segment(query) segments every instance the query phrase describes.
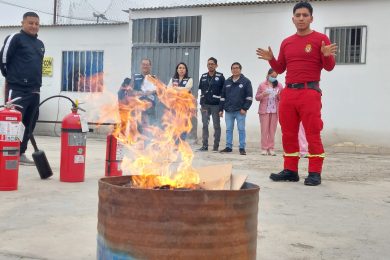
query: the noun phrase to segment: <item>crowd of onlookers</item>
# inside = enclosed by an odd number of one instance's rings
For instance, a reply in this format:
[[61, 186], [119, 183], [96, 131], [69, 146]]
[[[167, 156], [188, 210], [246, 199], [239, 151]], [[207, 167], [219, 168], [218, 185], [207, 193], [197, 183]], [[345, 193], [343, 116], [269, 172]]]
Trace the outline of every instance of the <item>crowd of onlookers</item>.
[[[233, 151], [233, 128], [236, 120], [239, 136], [239, 151], [241, 155], [245, 155], [246, 138], [245, 123], [247, 110], [251, 107], [253, 98], [252, 82], [241, 73], [242, 67], [240, 63], [236, 62], [231, 65], [231, 76], [227, 78], [221, 73], [217, 71], [218, 63], [216, 58], [210, 57], [207, 61], [208, 71], [200, 76], [199, 84], [200, 96], [200, 109], [202, 120], [202, 145], [197, 151], [209, 151], [209, 123], [212, 119], [214, 131], [214, 140], [212, 148], [214, 152], [228, 153]], [[158, 115], [160, 110], [156, 88], [145, 76], [149, 75], [155, 77], [151, 72], [152, 68], [152, 61], [147, 58], [141, 60], [140, 73], [133, 74], [131, 78], [125, 78], [118, 93], [121, 115], [121, 125], [123, 134], [128, 126], [129, 111], [125, 108], [129, 101], [129, 96], [137, 96], [141, 99], [149, 101], [151, 106], [142, 113], [142, 124], [137, 128], [141, 129], [149, 124], [157, 124], [160, 119]], [[269, 69], [264, 81], [259, 86], [254, 98], [259, 102], [258, 112], [260, 124], [261, 140], [260, 146], [262, 155], [268, 155], [275, 156], [275, 137], [278, 121], [278, 114], [279, 96], [283, 88], [282, 84], [277, 79], [278, 74], [273, 69]], [[193, 80], [188, 74], [188, 67], [184, 62], [180, 62], [176, 67], [174, 74], [167, 84], [167, 88], [171, 88], [177, 91], [191, 92], [193, 85]], [[226, 147], [219, 151], [219, 146], [221, 135], [220, 117], [225, 117], [226, 127]], [[301, 123], [299, 138], [302, 158], [307, 155], [307, 143], [302, 125]], [[187, 133], [183, 133], [180, 138], [186, 140]]]

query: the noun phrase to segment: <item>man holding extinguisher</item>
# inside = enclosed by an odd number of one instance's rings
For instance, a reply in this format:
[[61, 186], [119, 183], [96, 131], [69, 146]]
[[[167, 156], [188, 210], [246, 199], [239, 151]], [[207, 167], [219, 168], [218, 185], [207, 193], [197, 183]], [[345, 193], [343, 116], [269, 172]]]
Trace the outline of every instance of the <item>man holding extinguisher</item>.
[[[18, 108], [22, 114], [22, 121], [26, 129], [20, 147], [20, 163], [26, 165], [34, 165], [33, 161], [25, 156], [25, 152], [27, 148], [27, 143], [30, 138], [29, 133], [34, 131], [39, 112], [33, 115], [34, 110], [39, 106], [40, 100], [40, 88], [42, 84], [42, 66], [45, 49], [43, 42], [37, 38], [40, 24], [39, 16], [34, 12], [28, 12], [23, 15], [22, 28], [20, 32], [7, 36], [0, 53], [1, 60], [0, 64], [1, 72], [6, 79], [7, 87], [10, 93], [5, 97], [5, 101], [9, 97], [12, 99], [18, 97], [22, 98], [14, 103], [23, 107]], [[30, 132], [30, 126], [32, 127]]]

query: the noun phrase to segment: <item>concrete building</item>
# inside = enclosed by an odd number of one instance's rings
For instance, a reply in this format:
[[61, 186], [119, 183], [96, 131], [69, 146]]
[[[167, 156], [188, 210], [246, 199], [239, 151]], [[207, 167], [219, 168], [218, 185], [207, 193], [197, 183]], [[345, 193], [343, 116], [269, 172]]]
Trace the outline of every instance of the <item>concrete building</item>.
[[[206, 71], [206, 62], [208, 57], [213, 56], [219, 60], [219, 71], [230, 77], [230, 65], [237, 60], [243, 65], [242, 73], [252, 81], [254, 92], [259, 84], [264, 78], [269, 66], [266, 62], [256, 59], [255, 48], [271, 46], [277, 55], [281, 41], [296, 31], [291, 21], [293, 4], [297, 1], [169, 1], [132, 1], [129, 11], [129, 24], [50, 26], [42, 26], [39, 37], [46, 43], [46, 57], [53, 57], [53, 75], [43, 79], [42, 99], [60, 93], [75, 98], [79, 98], [88, 101], [83, 106], [89, 109], [88, 121], [96, 120], [95, 107], [104, 102], [113, 102], [112, 98], [123, 78], [138, 69], [138, 62], [143, 57], [150, 57], [153, 61], [153, 72], [167, 82], [172, 75], [177, 62], [184, 61], [189, 65], [190, 74], [195, 80], [195, 86], [200, 74]], [[385, 80], [387, 69], [386, 62], [390, 56], [389, 36], [385, 32], [389, 21], [390, 2], [385, 0], [362, 1], [344, 0], [330, 1], [312, 1], [314, 21], [311, 27], [317, 31], [326, 33], [339, 45], [338, 64], [331, 73], [323, 71], [321, 85], [323, 92], [323, 116], [324, 124], [323, 139], [326, 146], [341, 144], [355, 147], [366, 146], [380, 147], [380, 151], [390, 151], [390, 140], [388, 136], [390, 129], [390, 121], [384, 119], [390, 117], [390, 107], [389, 103], [390, 91]], [[73, 55], [73, 51], [95, 51], [104, 53], [103, 66], [104, 75], [103, 86], [112, 93], [110, 98], [103, 92], [88, 93], [77, 91], [65, 91], [65, 55]], [[69, 110], [66, 101], [50, 101], [42, 107], [40, 120], [59, 121]], [[260, 139], [260, 132], [257, 111], [258, 102], [254, 101], [247, 118], [247, 128], [248, 144], [257, 147]], [[0, 27], [0, 39], [15, 31], [20, 27]], [[40, 124], [39, 129], [51, 133], [54, 126], [47, 124]], [[4, 78], [0, 77], [0, 86], [3, 87]], [[284, 83], [284, 75], [280, 75], [279, 79]], [[71, 83], [69, 79], [67, 88], [73, 88]], [[193, 94], [198, 95], [194, 87]], [[198, 137], [201, 130], [198, 126]]]
[[[365, 1], [339, 0], [337, 1], [311, 1], [314, 8], [312, 28], [317, 31], [327, 33], [333, 41], [339, 45], [338, 64], [331, 73], [323, 71], [321, 85], [323, 92], [323, 114], [324, 126], [323, 137], [325, 145], [334, 145], [340, 143], [348, 145], [371, 145], [390, 148], [390, 140], [388, 136], [390, 129], [390, 121], [384, 119], [390, 117], [390, 92], [385, 79], [387, 72], [386, 62], [390, 57], [389, 35], [384, 33], [389, 22], [390, 2], [383, 0]], [[281, 41], [286, 37], [295, 33], [295, 27], [291, 21], [293, 5], [298, 1], [182, 1], [171, 4], [161, 1], [145, 1], [130, 9], [130, 29], [134, 45], [134, 24], [161, 19], [180, 17], [199, 17], [201, 21], [200, 36], [199, 73], [206, 71], [207, 57], [214, 56], [220, 61], [218, 70], [230, 76], [230, 65], [235, 61], [239, 61], [243, 66], [242, 72], [251, 80], [255, 92], [259, 83], [264, 80], [266, 72], [269, 66], [266, 62], [258, 60], [255, 54], [255, 48], [271, 46], [277, 56]], [[259, 142], [259, 126], [256, 101], [248, 113], [247, 128], [249, 142]], [[284, 74], [278, 77], [284, 81]]]
[[[114, 24], [92, 24], [41, 26], [38, 37], [44, 42], [46, 50], [45, 55], [45, 61], [43, 81], [41, 91], [41, 101], [53, 95], [64, 95], [82, 102], [81, 106], [88, 111], [84, 114], [89, 122], [95, 122], [98, 118], [98, 110], [107, 102], [115, 102], [117, 91], [124, 78], [130, 76], [130, 56], [128, 23], [118, 23]], [[70, 112], [71, 103], [64, 99], [52, 99], [41, 106], [39, 121], [51, 122], [61, 121], [64, 116]], [[60, 124], [46, 123], [38, 123], [36, 131], [43, 134], [56, 135], [60, 130]], [[8, 35], [19, 31], [21, 26], [0, 27], [0, 36], [1, 42]], [[4, 78], [0, 76], [0, 92], [4, 93]], [[5, 95], [0, 94], [2, 103]], [[96, 127], [91, 124], [91, 128]]]

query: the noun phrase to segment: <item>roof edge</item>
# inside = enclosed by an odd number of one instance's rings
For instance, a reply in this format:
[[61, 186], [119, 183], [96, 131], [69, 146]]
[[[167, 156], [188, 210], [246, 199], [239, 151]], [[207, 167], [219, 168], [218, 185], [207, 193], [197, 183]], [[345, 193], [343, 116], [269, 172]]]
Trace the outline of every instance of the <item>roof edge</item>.
[[[283, 4], [300, 2], [302, 0], [262, 0], [258, 1], [252, 1], [244, 2], [240, 1], [225, 3], [211, 3], [193, 4], [185, 5], [163, 6], [148, 7], [136, 8], [129, 8], [130, 11], [148, 11], [160, 10], [171, 9], [190, 8], [194, 8], [215, 7], [236, 6], [248, 6], [252, 5], [271, 4], [278, 4], [283, 3]], [[309, 0], [309, 2], [329, 1], [333, 1], [331, 0]], [[125, 10], [122, 11], [126, 12], [130, 12], [126, 10]]]
[[[98, 25], [99, 26], [104, 25], [102, 26], [117, 25], [122, 25], [130, 23], [128, 22], [117, 22], [113, 23], [89, 23], [71, 24], [41, 24], [40, 27], [61, 27], [80, 26], [94, 26]], [[21, 25], [0, 25], [0, 28], [21, 28]]]

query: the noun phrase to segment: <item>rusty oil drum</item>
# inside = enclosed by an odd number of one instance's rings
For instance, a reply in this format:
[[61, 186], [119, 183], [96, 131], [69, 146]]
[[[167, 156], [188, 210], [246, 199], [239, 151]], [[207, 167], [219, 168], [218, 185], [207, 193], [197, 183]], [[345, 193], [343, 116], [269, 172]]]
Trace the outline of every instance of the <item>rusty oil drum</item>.
[[252, 259], [256, 259], [259, 186], [246, 182], [241, 190], [166, 190], [136, 189], [124, 186], [130, 182], [130, 176], [100, 178], [99, 185], [98, 230], [98, 238], [97, 259]]

